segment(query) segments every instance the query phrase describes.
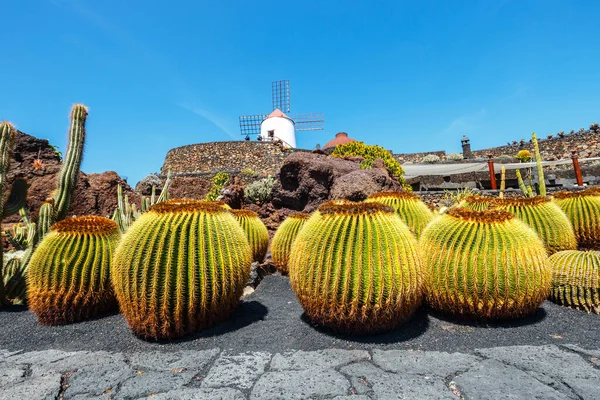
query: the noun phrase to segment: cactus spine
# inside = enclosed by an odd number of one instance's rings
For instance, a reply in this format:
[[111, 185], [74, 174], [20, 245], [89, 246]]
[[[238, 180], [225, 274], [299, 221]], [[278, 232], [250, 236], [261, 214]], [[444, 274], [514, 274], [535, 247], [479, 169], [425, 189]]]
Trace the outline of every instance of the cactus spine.
[[40, 240], [50, 231], [50, 227], [55, 223], [65, 218], [67, 215], [76, 186], [83, 156], [85, 137], [85, 125], [88, 113], [87, 108], [81, 104], [75, 104], [72, 108], [70, 116], [69, 141], [66, 155], [59, 175], [57, 188], [52, 198], [43, 203], [40, 210], [38, 220], [38, 235]]
[[411, 192], [388, 191], [390, 192], [382, 192], [373, 194], [368, 197], [367, 202], [377, 201], [393, 208], [399, 216], [407, 225], [412, 232], [418, 237], [427, 224], [433, 220], [434, 215], [424, 202], [415, 194]]
[[261, 263], [264, 261], [269, 244], [269, 235], [266, 227], [259, 217], [258, 214], [250, 210], [232, 210], [230, 211], [236, 220], [241, 226], [251, 247], [252, 253], [253, 261]]
[[535, 230], [544, 243], [549, 254], [565, 250], [577, 249], [577, 242], [573, 228], [569, 220], [563, 211], [554, 203], [545, 197], [538, 196], [531, 198], [505, 199], [495, 199], [491, 204], [496, 208], [503, 209], [511, 213]]
[[422, 268], [415, 237], [395, 213], [393, 209], [378, 202], [339, 204], [329, 202], [320, 206], [301, 230], [292, 246], [289, 264], [291, 285], [308, 317], [315, 322], [346, 334], [366, 334], [391, 330], [408, 318], [419, 305], [422, 297]]
[[244, 287], [249, 277], [252, 259], [251, 250], [243, 230], [229, 211], [219, 204], [208, 201], [182, 200], [173, 199], [155, 205], [134, 222], [118, 246], [114, 256], [111, 277], [121, 310], [134, 333], [140, 337], [152, 339], [169, 339], [179, 337], [214, 324], [228, 317], [237, 306]]
[[532, 229], [509, 213], [502, 210], [475, 211], [456, 207], [431, 223], [422, 234], [418, 243], [426, 264], [426, 293], [427, 301], [433, 309], [468, 319], [501, 319], [525, 316], [534, 312], [549, 294], [551, 282], [551, 273], [543, 243]]
[[293, 213], [284, 220], [275, 233], [271, 245], [271, 254], [273, 262], [276, 267], [282, 274], [286, 274], [289, 272], [288, 263], [292, 245], [303, 226], [310, 216], [308, 213]]
[[[16, 135], [16, 131], [13, 125], [8, 122], [2, 122], [0, 125], [0, 210], [4, 210], [7, 187], [7, 174], [10, 166], [13, 148]], [[0, 308], [9, 304], [6, 298], [4, 283], [3, 262], [2, 246], [0, 246]]]
[[87, 319], [111, 310], [117, 307], [109, 276], [111, 259], [115, 248], [120, 238], [118, 226], [115, 222], [103, 217], [85, 216], [66, 219], [52, 226], [52, 231], [42, 240], [32, 256], [27, 273], [28, 295], [29, 308], [38, 316], [39, 323], [46, 325], [58, 325], [71, 323]]
[[595, 187], [581, 191], [573, 192], [568, 192], [564, 191], [555, 193], [553, 200], [565, 213], [572, 224], [579, 247], [585, 249], [600, 249], [600, 193]]
[[555, 253], [549, 258], [553, 273], [553, 283], [550, 298], [553, 302], [566, 306], [583, 310], [589, 313], [592, 312], [600, 315], [600, 252], [596, 251], [579, 251], [572, 250]]

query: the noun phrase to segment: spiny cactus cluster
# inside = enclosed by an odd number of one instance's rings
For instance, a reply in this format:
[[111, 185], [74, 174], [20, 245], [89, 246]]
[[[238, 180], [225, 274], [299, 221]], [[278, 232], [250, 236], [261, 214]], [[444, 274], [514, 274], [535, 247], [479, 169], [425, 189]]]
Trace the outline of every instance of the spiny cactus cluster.
[[259, 262], [263, 262], [266, 255], [269, 243], [269, 235], [266, 227], [259, 217], [258, 214], [250, 210], [230, 210], [230, 211], [234, 217], [242, 227], [250, 245], [252, 252], [253, 261]]
[[422, 292], [422, 268], [415, 238], [391, 207], [376, 202], [341, 204], [331, 202], [321, 205], [301, 230], [292, 247], [289, 263], [291, 284], [302, 306], [311, 320], [334, 330], [348, 334], [363, 334], [387, 331], [394, 328], [408, 318], [420, 304]]
[[300, 231], [310, 216], [308, 213], [293, 213], [281, 223], [274, 235], [271, 247], [271, 254], [273, 262], [276, 267], [281, 273], [286, 274], [289, 272], [288, 262], [291, 252], [292, 245]]
[[119, 244], [114, 257], [111, 277], [121, 310], [134, 333], [139, 336], [150, 339], [167, 339], [179, 337], [214, 324], [228, 317], [236, 307], [250, 273], [252, 253], [244, 232], [230, 212], [220, 204], [208, 201], [183, 200], [173, 199], [155, 205], [132, 225]]
[[579, 247], [587, 249], [600, 249], [600, 192], [596, 187], [584, 190], [575, 192], [558, 192], [554, 194], [553, 200], [565, 213], [572, 224]]
[[549, 294], [551, 278], [547, 255], [543, 243], [532, 229], [508, 212], [501, 210], [474, 211], [464, 208], [456, 208], [429, 224], [420, 237], [419, 244], [426, 266], [426, 295], [428, 304], [437, 311], [469, 319], [501, 319], [526, 316], [534, 312]]
[[499, 199], [492, 199], [491, 204], [494, 208], [503, 209], [511, 213], [531, 227], [535, 230], [545, 244], [547, 251], [551, 254], [559, 251], [577, 249], [577, 242], [573, 228], [569, 220], [562, 210], [548, 198], [539, 196], [531, 198]]
[[469, 195], [460, 201], [458, 206], [476, 211], [483, 211], [488, 209], [493, 198], [484, 196], [476, 195]]
[[418, 237], [427, 224], [433, 220], [434, 214], [424, 202], [415, 194], [411, 192], [387, 191], [371, 194], [366, 201], [371, 202], [375, 201], [392, 207], [413, 233]]
[[559, 304], [583, 310], [589, 312], [600, 314], [600, 252], [596, 251], [580, 251], [570, 250], [556, 253], [550, 257], [550, 263], [553, 274], [553, 281], [550, 299]]
[[116, 308], [116, 302], [110, 282], [110, 265], [114, 250], [120, 238], [120, 232], [117, 224], [109, 219], [102, 217], [86, 216], [63, 220], [52, 226], [51, 231], [41, 242], [31, 258], [27, 278], [29, 307], [38, 317], [39, 322], [45, 325], [56, 325], [72, 323], [98, 315]]

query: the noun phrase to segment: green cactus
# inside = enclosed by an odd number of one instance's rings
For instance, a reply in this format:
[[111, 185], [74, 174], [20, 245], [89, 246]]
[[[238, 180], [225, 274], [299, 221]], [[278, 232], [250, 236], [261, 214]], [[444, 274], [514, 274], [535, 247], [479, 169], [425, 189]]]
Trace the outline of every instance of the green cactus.
[[516, 169], [516, 174], [518, 182], [519, 187], [524, 197], [530, 197], [531, 192], [531, 188], [526, 186], [524, 181], [522, 177], [521, 171], [518, 169]]
[[554, 193], [553, 200], [565, 213], [573, 226], [578, 245], [582, 249], [600, 249], [600, 193], [597, 188], [592, 188], [581, 191], [573, 192], [565, 191]]
[[553, 254], [549, 259], [553, 274], [553, 284], [550, 299], [558, 304], [598, 314], [600, 314], [600, 252], [596, 251], [581, 251], [569, 250]]
[[231, 209], [230, 211], [243, 229], [252, 251], [253, 261], [261, 263], [264, 261], [269, 244], [269, 236], [267, 228], [256, 213], [250, 210], [235, 210]]
[[344, 334], [364, 334], [382, 332], [393, 329], [407, 319], [421, 303], [423, 272], [415, 237], [397, 215], [392, 208], [377, 202], [364, 203], [343, 203], [329, 202], [320, 206], [305, 224], [292, 246], [289, 261], [290, 278], [292, 287], [307, 315], [312, 321]]
[[[7, 175], [10, 166], [14, 143], [16, 136], [16, 130], [12, 124], [8, 122], [1, 122], [0, 125], [0, 211], [4, 210], [7, 188], [8, 190]], [[0, 309], [9, 304], [10, 304], [6, 298], [4, 282], [3, 261], [2, 246], [0, 246]]]
[[476, 195], [471, 195], [464, 198], [457, 206], [460, 207], [476, 211], [483, 211], [488, 209], [491, 201], [493, 200], [493, 198], [484, 196]]
[[29, 308], [36, 314], [40, 323], [46, 325], [62, 325], [84, 320], [106, 312], [115, 309], [117, 304], [110, 282], [110, 266], [113, 253], [121, 235], [116, 223], [105, 217], [85, 216], [65, 219], [52, 226], [51, 232], [42, 240], [32, 256], [27, 273], [28, 295]]
[[54, 192], [52, 198], [43, 203], [40, 210], [38, 220], [38, 235], [40, 241], [49, 232], [52, 225], [66, 217], [70, 207], [74, 192], [76, 187], [83, 155], [85, 136], [85, 125], [88, 113], [87, 108], [81, 104], [75, 104], [72, 108], [70, 116], [69, 141], [66, 155], [59, 175], [57, 188]]
[[503, 319], [526, 316], [534, 312], [549, 294], [551, 282], [551, 273], [544, 245], [534, 230], [508, 212], [501, 210], [474, 211], [464, 208], [455, 208], [429, 224], [420, 237], [419, 246], [426, 263], [426, 297], [429, 304], [435, 310], [467, 319]]
[[114, 256], [111, 277], [121, 310], [133, 332], [138, 336], [149, 339], [170, 339], [182, 336], [210, 326], [228, 317], [235, 309], [249, 277], [252, 260], [251, 250], [242, 228], [227, 209], [215, 202], [177, 199], [172, 199], [153, 206], [132, 225], [118, 246]]
[[309, 213], [292, 213], [283, 221], [274, 234], [271, 246], [271, 254], [274, 265], [282, 274], [289, 274], [288, 264], [292, 245], [298, 234], [310, 216]]
[[532, 139], [534, 147], [534, 152], [536, 160], [536, 164], [538, 179], [538, 195], [544, 197], [546, 196], [546, 189], [544, 171], [543, 173], [542, 159], [536, 135], [535, 133], [532, 133]]
[[25, 226], [13, 227], [16, 236], [14, 244], [20, 249], [24, 250], [24, 254], [19, 258], [15, 257], [10, 260], [11, 267], [4, 271], [4, 278], [6, 297], [14, 304], [26, 304], [27, 293], [26, 277], [30, 259], [37, 244], [37, 235], [36, 224], [30, 221], [30, 220], [24, 207], [19, 212]]
[[495, 199], [491, 203], [494, 208], [503, 209], [511, 213], [535, 230], [544, 243], [549, 254], [565, 250], [572, 250], [577, 248], [577, 242], [573, 228], [569, 220], [563, 211], [554, 203], [549, 198], [538, 196], [531, 198]]
[[376, 201], [393, 208], [399, 216], [403, 222], [405, 222], [411, 231], [418, 237], [427, 224], [433, 220], [434, 214], [425, 203], [421, 200], [419, 196], [411, 192], [389, 191], [371, 194], [365, 202], [371, 202]]
[[499, 193], [499, 198], [504, 198], [504, 194], [506, 186], [506, 171], [504, 166], [502, 167], [501, 168], [501, 183]]

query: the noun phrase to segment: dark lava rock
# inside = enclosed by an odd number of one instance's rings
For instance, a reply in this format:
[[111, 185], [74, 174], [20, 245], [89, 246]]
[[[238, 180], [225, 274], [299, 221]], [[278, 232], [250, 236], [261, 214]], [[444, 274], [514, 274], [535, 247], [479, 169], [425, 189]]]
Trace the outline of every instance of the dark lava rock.
[[371, 194], [386, 190], [402, 190], [401, 184], [391, 178], [385, 169], [378, 168], [376, 169], [361, 169], [351, 172], [336, 179], [331, 190], [331, 199], [344, 199], [354, 201], [360, 201], [364, 200]]
[[203, 199], [208, 193], [212, 185], [211, 179], [203, 177], [194, 176], [188, 177], [182, 176], [172, 177], [171, 184], [169, 188], [169, 197], [173, 199], [178, 198]]

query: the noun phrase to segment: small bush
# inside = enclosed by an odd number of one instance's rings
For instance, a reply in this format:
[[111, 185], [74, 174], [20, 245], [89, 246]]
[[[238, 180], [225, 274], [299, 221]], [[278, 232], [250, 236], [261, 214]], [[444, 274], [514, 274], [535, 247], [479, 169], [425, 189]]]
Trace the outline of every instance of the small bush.
[[221, 194], [223, 188], [229, 180], [229, 174], [223, 172], [219, 172], [213, 177], [212, 182], [212, 186], [205, 199], [211, 201], [216, 200]]
[[151, 187], [153, 186], [158, 187], [162, 186], [162, 182], [158, 175], [153, 173], [151, 173], [144, 177], [138, 184], [147, 185]]
[[532, 156], [529, 150], [520, 150], [516, 156], [517, 159], [522, 162], [528, 162], [532, 160]]
[[440, 157], [436, 155], [432, 154], [428, 154], [430, 155], [426, 155], [421, 161], [421, 162], [430, 164], [437, 163], [440, 161]]
[[363, 160], [360, 164], [360, 168], [363, 169], [368, 169], [372, 168], [373, 164], [373, 161], [371, 160]]
[[240, 171], [241, 174], [253, 176], [258, 175], [258, 172], [255, 171], [249, 168], [245, 168]]
[[447, 155], [447, 159], [453, 161], [459, 161], [464, 159], [463, 154], [454, 152]]
[[244, 192], [246, 203], [263, 204], [268, 203], [272, 198], [272, 189], [276, 180], [270, 175], [268, 177], [257, 181], [253, 182], [247, 186]]

